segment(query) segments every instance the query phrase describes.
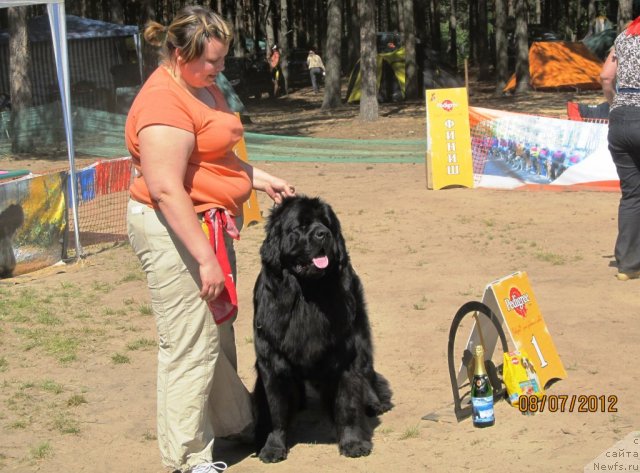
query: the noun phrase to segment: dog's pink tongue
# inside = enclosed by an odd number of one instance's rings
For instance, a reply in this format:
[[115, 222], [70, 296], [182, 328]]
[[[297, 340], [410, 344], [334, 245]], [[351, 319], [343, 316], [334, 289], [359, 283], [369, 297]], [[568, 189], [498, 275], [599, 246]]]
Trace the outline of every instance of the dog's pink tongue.
[[312, 260], [314, 265], [319, 269], [323, 269], [327, 267], [329, 263], [328, 257], [327, 256], [323, 256], [321, 257], [317, 257]]

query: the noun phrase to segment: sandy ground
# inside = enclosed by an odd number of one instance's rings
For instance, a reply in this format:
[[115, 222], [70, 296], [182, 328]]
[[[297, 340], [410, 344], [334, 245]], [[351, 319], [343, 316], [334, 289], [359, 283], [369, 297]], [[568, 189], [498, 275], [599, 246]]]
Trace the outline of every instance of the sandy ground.
[[[496, 191], [481, 189], [427, 190], [423, 164], [368, 164], [260, 163], [263, 168], [294, 183], [299, 192], [322, 197], [333, 206], [341, 221], [354, 267], [363, 280], [370, 315], [378, 370], [388, 378], [394, 391], [395, 409], [379, 418], [372, 455], [357, 460], [341, 457], [323, 414], [314, 404], [296, 420], [288, 461], [264, 466], [248, 447], [220, 442], [216, 446], [216, 459], [227, 461], [232, 472], [356, 472], [493, 471], [499, 469], [548, 472], [581, 472], [586, 464], [629, 433], [640, 429], [640, 399], [637, 395], [640, 327], [640, 281], [618, 282], [611, 264], [616, 228], [618, 193]], [[155, 439], [155, 350], [134, 351], [128, 364], [113, 364], [112, 353], [125, 353], [127, 344], [140, 337], [155, 338], [153, 317], [127, 312], [111, 325], [97, 315], [81, 321], [103, 331], [91, 349], [81, 351], [80, 359], [64, 367], [38, 349], [14, 352], [21, 336], [13, 333], [10, 322], [0, 329], [0, 356], [12, 361], [0, 374], [0, 386], [14, 389], [15, 380], [53, 378], [71, 392], [82, 392], [87, 401], [74, 410], [80, 424], [80, 433], [63, 435], [35, 421], [26, 429], [10, 428], [11, 413], [0, 414], [0, 471], [136, 472], [163, 472]], [[526, 271], [551, 335], [569, 376], [549, 388], [548, 394], [615, 396], [617, 412], [546, 412], [526, 417], [503, 401], [496, 405], [496, 425], [487, 429], [475, 429], [469, 420], [455, 422], [446, 353], [450, 323], [458, 308], [467, 301], [481, 300], [487, 283], [517, 271]], [[117, 283], [138, 264], [127, 244], [89, 255], [83, 262], [15, 278], [4, 283], [3, 290], [60, 291], [64, 288], [113, 284], [112, 290], [96, 295], [96, 312], [150, 300], [143, 280]], [[236, 325], [240, 372], [248, 388], [254, 384], [251, 291], [259, 269], [258, 249], [263, 237], [262, 223], [245, 228], [238, 246], [240, 315]], [[53, 452], [41, 460], [28, 460], [29, 448], [46, 439]], [[72, 306], [60, 307], [58, 317], [73, 321], [78, 315]], [[638, 458], [609, 458], [625, 465], [637, 465]], [[439, 412], [439, 421], [422, 420], [425, 413]], [[418, 106], [413, 121], [417, 135], [421, 129]], [[259, 205], [266, 215], [271, 205], [261, 196]], [[465, 323], [459, 336], [465, 342], [471, 327]], [[32, 400], [34, 412], [44, 408], [36, 397]], [[12, 407], [2, 396], [1, 411]], [[260, 113], [252, 127], [260, 128]]]

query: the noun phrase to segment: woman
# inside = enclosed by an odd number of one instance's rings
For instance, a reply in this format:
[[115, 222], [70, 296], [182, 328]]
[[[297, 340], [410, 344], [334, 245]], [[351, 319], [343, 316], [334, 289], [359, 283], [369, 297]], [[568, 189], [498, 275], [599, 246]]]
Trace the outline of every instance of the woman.
[[[250, 395], [236, 372], [236, 355], [233, 329], [235, 288], [229, 272], [235, 276], [235, 256], [232, 243], [234, 217], [240, 217], [243, 203], [249, 198], [252, 188], [265, 192], [277, 203], [295, 191], [288, 183], [240, 160], [231, 150], [244, 134], [241, 122], [228, 108], [223, 96], [215, 83], [216, 75], [222, 71], [232, 35], [229, 25], [217, 15], [203, 7], [191, 6], [181, 10], [168, 28], [153, 22], [145, 29], [145, 40], [163, 45], [160, 65], [147, 80], [131, 107], [125, 127], [125, 138], [137, 172], [130, 188], [131, 199], [128, 208], [128, 229], [130, 241], [146, 273], [159, 336], [157, 417], [158, 439], [163, 463], [174, 470], [198, 473], [227, 468], [222, 461], [213, 463], [212, 452], [214, 437], [230, 436], [252, 430]], [[207, 235], [217, 234], [224, 235], [224, 244], [214, 247]], [[222, 305], [224, 313], [215, 312]]]
[[623, 281], [640, 278], [640, 17], [638, 17], [615, 39], [614, 46], [605, 62], [601, 74], [604, 95], [611, 106], [608, 136], [609, 148], [619, 176], [622, 196], [620, 201], [618, 213], [618, 235], [615, 247], [615, 256], [618, 268], [617, 279]]
[[322, 60], [320, 56], [316, 54], [314, 50], [310, 49], [306, 60], [310, 75], [313, 90], [314, 94], [319, 92], [319, 84], [320, 78], [325, 74], [325, 68]]

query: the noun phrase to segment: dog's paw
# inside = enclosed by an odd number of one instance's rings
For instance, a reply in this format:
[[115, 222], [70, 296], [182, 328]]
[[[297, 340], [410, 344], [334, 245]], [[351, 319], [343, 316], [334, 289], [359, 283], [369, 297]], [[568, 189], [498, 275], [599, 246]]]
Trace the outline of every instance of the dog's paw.
[[390, 402], [378, 402], [372, 403], [367, 405], [365, 409], [365, 414], [369, 417], [375, 417], [383, 414], [391, 409], [395, 406]]
[[287, 449], [283, 447], [265, 445], [261, 450], [258, 456], [262, 462], [267, 463], [276, 463], [285, 460], [287, 457]]
[[367, 456], [371, 453], [372, 449], [372, 444], [370, 441], [362, 440], [349, 440], [340, 442], [339, 447], [340, 453], [345, 456], [353, 458]]
[[387, 412], [394, 408], [394, 404], [389, 400], [387, 401], [382, 401], [380, 404], [380, 412], [378, 412], [378, 414], [382, 414]]

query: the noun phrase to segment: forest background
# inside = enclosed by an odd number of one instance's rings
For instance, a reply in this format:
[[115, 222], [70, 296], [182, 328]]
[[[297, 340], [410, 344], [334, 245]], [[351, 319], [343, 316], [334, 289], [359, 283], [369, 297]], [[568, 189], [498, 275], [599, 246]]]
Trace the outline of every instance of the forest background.
[[[67, 13], [115, 23], [144, 25], [151, 19], [167, 25], [180, 8], [188, 4], [201, 3], [220, 13], [234, 26], [235, 36], [231, 56], [267, 56], [272, 44], [278, 44], [282, 52], [281, 65], [287, 91], [292, 50], [319, 48], [327, 69], [322, 109], [331, 109], [341, 106], [341, 83], [357, 59], [361, 60], [363, 81], [360, 116], [365, 122], [378, 118], [378, 103], [376, 97], [376, 44], [379, 32], [397, 32], [405, 48], [406, 76], [406, 97], [413, 100], [421, 95], [421, 74], [425, 61], [436, 61], [461, 74], [466, 63], [480, 81], [495, 81], [496, 94], [500, 94], [509, 76], [515, 71], [517, 78], [516, 95], [530, 90], [529, 79], [528, 48], [532, 40], [549, 34], [558, 39], [577, 41], [609, 27], [618, 31], [640, 12], [640, 0], [313, 0], [213, 0], [209, 2], [196, 2], [165, 0], [144, 0], [132, 2], [121, 0], [67, 0], [65, 4]], [[20, 111], [29, 107], [31, 94], [27, 71], [29, 54], [26, 26], [28, 18], [45, 12], [44, 5], [0, 9], [0, 26], [10, 29], [10, 97], [16, 124]], [[149, 73], [156, 65], [155, 51], [145, 46], [145, 63]]]

